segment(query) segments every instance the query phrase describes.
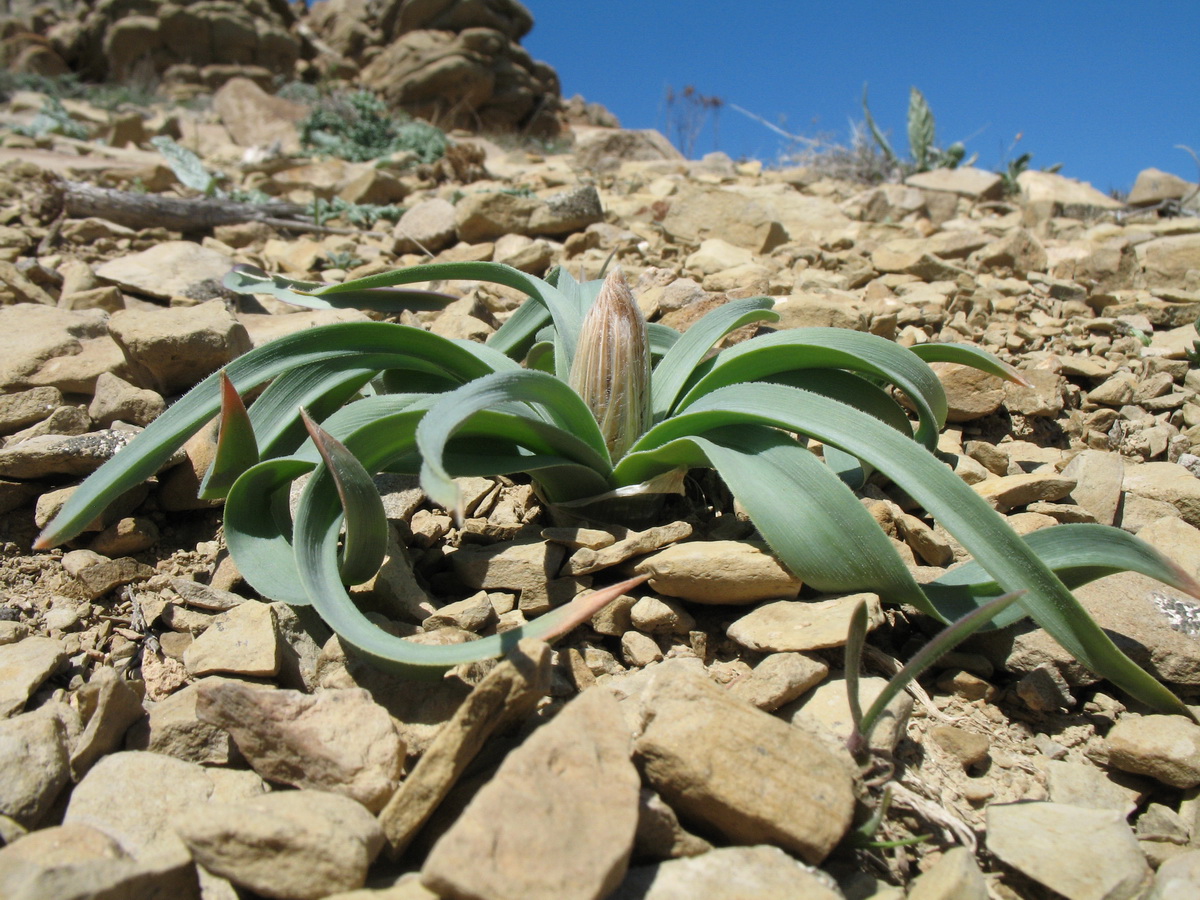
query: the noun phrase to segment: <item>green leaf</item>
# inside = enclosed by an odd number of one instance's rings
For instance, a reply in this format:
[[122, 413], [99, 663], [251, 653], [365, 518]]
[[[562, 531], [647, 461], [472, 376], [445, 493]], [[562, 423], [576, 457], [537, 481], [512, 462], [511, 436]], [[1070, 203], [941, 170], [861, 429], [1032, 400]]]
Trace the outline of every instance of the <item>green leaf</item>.
[[321, 428], [302, 410], [303, 421], [336, 487], [344, 513], [344, 533], [342, 548], [341, 577], [346, 584], [355, 584], [367, 581], [377, 572], [385, 557], [388, 539], [388, 524], [382, 501], [369, 474], [347, 447]]
[[[495, 370], [462, 342], [451, 341], [422, 330], [388, 323], [368, 322], [322, 326], [282, 337], [233, 361], [225, 370], [239, 392], [246, 392], [291, 369], [336, 360], [346, 368], [374, 368], [380, 371], [418, 363], [426, 364], [464, 383]], [[135, 440], [89, 477], [74, 493], [38, 539], [34, 547], [44, 550], [76, 535], [117, 496], [155, 473], [187, 439], [217, 413], [219, 405], [219, 375], [209, 376], [154, 421]], [[492, 356], [513, 367], [513, 362], [493, 351]]]
[[867, 85], [863, 85], [862, 104], [865, 120], [871, 135], [889, 163], [893, 166], [898, 165], [898, 159], [892, 147], [876, 124], [869, 107]]
[[427, 290], [405, 290], [386, 288], [366, 288], [358, 289], [351, 287], [366, 279], [359, 279], [337, 286], [344, 289], [336, 292], [328, 291], [325, 283], [304, 281], [267, 273], [260, 268], [247, 264], [237, 264], [223, 279], [223, 285], [233, 292], [247, 294], [267, 294], [290, 304], [312, 309], [358, 309], [364, 307], [384, 312], [440, 310], [457, 297]]
[[[1105, 576], [1127, 571], [1138, 572], [1193, 596], [1200, 596], [1200, 583], [1177, 565], [1144, 542], [1123, 530], [1095, 524], [1074, 523], [1041, 529], [1024, 536], [1025, 543], [1069, 588], [1073, 589]], [[959, 615], [1002, 594], [999, 586], [977, 561], [970, 561], [952, 569], [923, 587], [936, 605], [948, 614]], [[994, 620], [997, 627], [1011, 624], [1023, 616], [1015, 607], [1011, 612]]]
[[1154, 708], [1188, 715], [1187, 710], [1169, 691], [1121, 652], [1056, 576], [988, 504], [935, 457], [889, 427], [825, 397], [781, 385], [757, 384], [725, 387], [694, 402], [688, 412], [655, 426], [633, 450], [652, 448], [673, 439], [741, 421], [765, 424], [812, 436], [874, 464], [934, 516], [969, 551], [1004, 592], [1027, 590], [1023, 605], [1037, 623], [1086, 666]]
[[202, 161], [195, 153], [179, 144], [169, 136], [162, 135], [150, 139], [151, 145], [160, 152], [181, 184], [209, 196], [215, 195], [218, 191], [217, 179], [204, 165]]
[[472, 417], [486, 410], [501, 410], [527, 416], [528, 429], [539, 423], [552, 425], [551, 429], [540, 429], [540, 437], [551, 450], [592, 470], [605, 480], [611, 468], [604, 440], [594, 418], [578, 395], [557, 378], [538, 371], [500, 372], [478, 379], [441, 398], [418, 428], [417, 441], [422, 456], [421, 483], [429, 496], [444, 507], [459, 513], [458, 488], [442, 461], [445, 445]]
[[932, 450], [937, 446], [937, 434], [946, 421], [947, 409], [944, 389], [934, 373], [917, 357], [904, 348], [876, 335], [837, 328], [796, 328], [760, 336], [722, 351], [714, 358], [701, 365], [687, 385], [685, 397], [676, 404], [676, 411], [686, 411], [688, 407], [718, 388], [757, 380], [772, 381], [785, 373], [809, 369], [843, 369], [882, 379], [895, 385], [905, 392], [916, 407], [920, 422], [916, 438]]
[[753, 322], [778, 321], [779, 315], [771, 310], [774, 301], [767, 296], [729, 302], [711, 311], [690, 327], [665, 354], [653, 371], [652, 380], [652, 408], [656, 422], [671, 412], [687, 381], [712, 347], [732, 331]]
[[925, 362], [948, 362], [972, 367], [1014, 383], [1029, 387], [1030, 383], [1019, 370], [983, 349], [972, 345], [952, 343], [937, 343], [914, 344], [909, 350]]
[[930, 153], [936, 142], [935, 121], [931, 110], [924, 96], [916, 87], [911, 87], [907, 123], [910, 151], [918, 169], [922, 171], [929, 169]]
[[643, 481], [681, 466], [715, 468], [777, 556], [806, 583], [823, 592], [874, 591], [894, 602], [911, 604], [934, 616], [938, 615], [875, 520], [844, 483], [827, 466], [789, 436], [773, 428], [747, 423], [743, 417], [738, 424], [721, 425], [721, 415], [704, 418], [716, 427], [685, 428], [682, 435], [655, 447], [655, 438], [649, 435], [642, 449], [626, 456], [614, 470], [619, 484]]
[[223, 370], [220, 375], [222, 398], [220, 424], [213, 462], [204, 476], [199, 489], [199, 498], [204, 499], [220, 499], [224, 497], [235, 480], [246, 470], [260, 461], [259, 452], [254, 430], [243, 401]]
[[888, 682], [867, 711], [861, 715], [860, 724], [854, 731], [848, 741], [848, 747], [851, 753], [857, 756], [866, 751], [871, 733], [891, 701], [923, 672], [964, 640], [1001, 614], [1023, 595], [1024, 591], [1015, 591], [994, 599], [960, 619], [939, 633], [922, 647]]

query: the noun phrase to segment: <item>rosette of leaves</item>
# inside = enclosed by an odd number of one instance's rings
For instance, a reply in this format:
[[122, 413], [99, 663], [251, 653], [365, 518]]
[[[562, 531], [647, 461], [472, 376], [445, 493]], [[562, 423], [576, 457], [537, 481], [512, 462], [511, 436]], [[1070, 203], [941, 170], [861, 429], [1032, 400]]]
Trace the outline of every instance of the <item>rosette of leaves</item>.
[[[38, 540], [44, 548], [75, 536], [120, 494], [156, 472], [182, 443], [221, 411], [220, 439], [201, 496], [225, 499], [225, 534], [232, 556], [249, 584], [268, 598], [312, 606], [342, 638], [379, 662], [421, 673], [497, 654], [544, 621], [494, 638], [451, 646], [421, 646], [383, 632], [355, 607], [346, 586], [370, 579], [384, 557], [387, 524], [371, 475], [382, 471], [418, 474], [427, 495], [450, 511], [459, 507], [455, 476], [527, 475], [544, 501], [582, 515], [610, 516], [632, 498], [677, 488], [688, 469], [715, 469], [781, 561], [820, 592], [870, 591], [949, 623], [1012, 591], [1024, 591], [1019, 602], [993, 618], [998, 625], [1029, 615], [1085, 665], [1156, 709], [1186, 712], [1172, 693], [1120, 651], [1074, 598], [1071, 588], [1115, 571], [1136, 570], [1194, 594], [1200, 586], [1142, 542], [1115, 528], [1065, 524], [1022, 538], [933, 452], [947, 413], [946, 397], [929, 361], [962, 362], [1012, 380], [1020, 374], [984, 351], [961, 345], [929, 344], [907, 349], [872, 334], [826, 327], [774, 331], [714, 352], [727, 334], [746, 325], [776, 320], [769, 297], [735, 300], [713, 310], [682, 334], [658, 324], [646, 324], [620, 274], [581, 284], [560, 268], [543, 280], [494, 263], [432, 263], [331, 286], [294, 282], [242, 266], [225, 280], [233, 291], [262, 292], [313, 308], [371, 305], [390, 311], [434, 302], [397, 286], [452, 278], [488, 281], [519, 290], [528, 298], [484, 345], [444, 338], [417, 328], [384, 322], [343, 323], [308, 329], [255, 349], [197, 386], [80, 486]], [[878, 470], [935, 516], [975, 560], [920, 586], [852, 489]], [[307, 474], [293, 518], [289, 511], [291, 482]], [[265, 386], [247, 412], [238, 396]], [[899, 391], [915, 411], [915, 423], [895, 399]], [[824, 444], [823, 460], [808, 449], [810, 437]], [[579, 617], [567, 606], [549, 614]]]

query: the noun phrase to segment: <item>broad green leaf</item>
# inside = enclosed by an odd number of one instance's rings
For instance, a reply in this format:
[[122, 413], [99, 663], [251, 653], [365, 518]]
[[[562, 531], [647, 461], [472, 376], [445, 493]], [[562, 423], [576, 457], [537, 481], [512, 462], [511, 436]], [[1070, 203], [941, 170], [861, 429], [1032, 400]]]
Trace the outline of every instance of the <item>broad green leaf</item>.
[[222, 499], [240, 474], [260, 461], [257, 440], [246, 408], [240, 396], [226, 375], [221, 371], [220, 376], [222, 396], [220, 422], [213, 462], [203, 478], [198, 493], [201, 499]]
[[458, 489], [442, 463], [443, 449], [448, 441], [473, 416], [490, 409], [528, 409], [530, 418], [536, 416], [554, 428], [543, 436], [556, 442], [558, 452], [587, 466], [604, 478], [611, 469], [603, 438], [594, 418], [577, 394], [556, 378], [541, 372], [527, 370], [516, 372], [504, 372], [481, 378], [446, 395], [432, 408], [418, 429], [417, 440], [422, 457], [421, 482], [430, 497], [448, 509], [458, 511]]
[[223, 285], [231, 291], [246, 294], [267, 294], [287, 303], [312, 309], [358, 309], [364, 307], [384, 312], [439, 310], [457, 298], [433, 291], [380, 288], [341, 291], [327, 296], [325, 283], [304, 281], [270, 274], [250, 264], [238, 264], [223, 278]]
[[[1200, 584], [1184, 570], [1144, 542], [1122, 530], [1101, 525], [1080, 523], [1060, 525], [1039, 530], [1024, 536], [1025, 544], [1071, 589], [1109, 575], [1127, 571], [1138, 572], [1194, 596], [1200, 596]], [[965, 611], [1002, 593], [999, 586], [977, 561], [969, 561], [949, 571], [923, 588], [940, 609]], [[997, 626], [1009, 625], [1021, 618], [1020, 610], [1015, 609], [995, 620]]]
[[[330, 324], [289, 335], [249, 352], [226, 366], [226, 371], [237, 390], [244, 393], [289, 370], [332, 360], [341, 360], [347, 368], [376, 368], [380, 371], [422, 361], [465, 383], [494, 370], [469, 348], [419, 329], [384, 322]], [[117, 496], [154, 474], [194, 432], [215, 415], [219, 406], [219, 375], [209, 376], [154, 421], [134, 441], [97, 470], [74, 493], [38, 539], [35, 548], [45, 549], [74, 537]]]
[[800, 328], [773, 332], [728, 348], [700, 366], [686, 387], [685, 397], [676, 404], [675, 411], [686, 411], [691, 405], [718, 388], [760, 380], [771, 381], [783, 373], [799, 370], [824, 368], [843, 369], [883, 379], [904, 391], [916, 408], [920, 422], [916, 438], [931, 449], [936, 447], [937, 435], [946, 419], [947, 411], [945, 392], [934, 373], [908, 350], [875, 335], [845, 329], [827, 328]]
[[809, 392], [780, 385], [756, 384], [726, 387], [697, 400], [686, 413], [655, 426], [634, 449], [647, 449], [692, 433], [703, 433], [714, 427], [735, 424], [736, 419], [770, 425], [816, 437], [876, 466], [941, 522], [977, 560], [1004, 592], [1027, 590], [1023, 604], [1034, 620], [1084, 665], [1156, 709], [1187, 714], [1186, 708], [1164, 687], [1120, 651], [1063, 584], [994, 509], [931, 454], [887, 426], [827, 398]]
[[342, 541], [341, 577], [346, 584], [357, 584], [368, 580], [377, 572], [386, 554], [388, 535], [388, 524], [382, 501], [370, 475], [352, 453], [302, 411], [303, 421], [336, 487], [344, 513], [344, 535]]
[[1030, 383], [1020, 371], [984, 349], [970, 345], [953, 343], [926, 343], [913, 345], [909, 350], [927, 363], [934, 362], [949, 362], [972, 367], [1012, 382], [1028, 387]]
[[778, 321], [779, 315], [771, 310], [774, 302], [769, 296], [730, 301], [709, 312], [679, 336], [654, 369], [652, 380], [652, 408], [656, 422], [671, 412], [687, 381], [708, 352], [724, 337], [738, 328], [755, 322]]
[[794, 439], [776, 429], [745, 422], [727, 427], [699, 428], [694, 432], [625, 456], [614, 472], [621, 483], [644, 480], [682, 466], [715, 468], [777, 556], [810, 586], [823, 592], [874, 591], [897, 603], [906, 602], [932, 615], [938, 615], [872, 516], [837, 475]]

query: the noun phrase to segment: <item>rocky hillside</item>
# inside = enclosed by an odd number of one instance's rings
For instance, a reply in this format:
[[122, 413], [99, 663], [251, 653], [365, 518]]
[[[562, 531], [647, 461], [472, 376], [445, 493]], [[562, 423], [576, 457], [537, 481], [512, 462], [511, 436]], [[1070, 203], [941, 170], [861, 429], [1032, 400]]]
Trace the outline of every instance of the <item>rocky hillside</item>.
[[[220, 509], [195, 494], [213, 452], [209, 433], [108, 509], [71, 546], [34, 554], [31, 541], [79, 482], [195, 383], [254, 346], [322, 323], [379, 318], [359, 310], [311, 311], [226, 291], [221, 279], [238, 262], [301, 279], [334, 283], [425, 261], [494, 260], [540, 276], [556, 265], [593, 279], [612, 261], [625, 269], [646, 318], [681, 330], [734, 297], [773, 296], [782, 328], [829, 326], [870, 332], [902, 343], [973, 342], [1015, 365], [1024, 387], [953, 364], [935, 364], [951, 405], [941, 458], [1024, 535], [1062, 523], [1101, 522], [1136, 534], [1200, 579], [1200, 377], [1194, 345], [1200, 306], [1200, 217], [1162, 214], [1196, 187], [1149, 170], [1125, 206], [1087, 185], [1041, 171], [1021, 174], [1014, 194], [991, 172], [943, 169], [874, 188], [824, 177], [821, 167], [777, 169], [716, 155], [687, 162], [657, 133], [577, 126], [569, 152], [546, 154], [455, 131], [443, 156], [402, 148], [365, 163], [305, 151], [299, 126], [311, 111], [242, 77], [223, 81], [209, 108], [105, 109], [67, 98], [59, 106], [81, 132], [31, 128], [48, 99], [25, 92], [8, 98], [0, 163], [0, 753], [0, 895], [15, 898], [71, 897], [490, 898], [1175, 898], [1200, 890], [1200, 725], [1137, 707], [1028, 623], [972, 638], [894, 701], [872, 741], [874, 767], [862, 772], [845, 752], [849, 715], [842, 651], [856, 600], [873, 610], [863, 694], [870, 698], [938, 627], [916, 611], [814, 592], [765, 553], [747, 519], [715, 499], [643, 530], [558, 527], [525, 482], [467, 479], [459, 524], [407, 477], [380, 477], [391, 534], [388, 565], [359, 594], [393, 632], [442, 643], [505, 631], [633, 569], [657, 576], [554, 645], [526, 641], [504, 662], [459, 669], [440, 682], [411, 682], [369, 666], [303, 609], [264, 600], [243, 581], [224, 546]], [[419, 52], [505, 55], [528, 26], [517, 3], [457, 4], [489, 19], [457, 20], [440, 4], [330, 2], [310, 15], [311, 32], [385, 84]], [[1188, 701], [1200, 689], [1200, 614], [1192, 600], [1140, 575], [1114, 574], [1078, 589], [1077, 597], [1122, 648]], [[958, 542], [890, 481], [873, 479], [858, 495], [917, 575], [927, 579], [966, 558]], [[427, 285], [455, 299], [443, 310], [399, 319], [444, 336], [484, 341], [516, 308], [517, 292], [472, 281]], [[78, 22], [78, 50], [135, 31], [133, 6], [96, 2]], [[265, 2], [253, 25], [259, 50], [297, 32], [289, 6]], [[473, 108], [483, 122], [501, 106], [517, 120], [535, 113], [506, 88]], [[222, 7], [235, 22], [242, 5], [178, 3], [180, 13]]]

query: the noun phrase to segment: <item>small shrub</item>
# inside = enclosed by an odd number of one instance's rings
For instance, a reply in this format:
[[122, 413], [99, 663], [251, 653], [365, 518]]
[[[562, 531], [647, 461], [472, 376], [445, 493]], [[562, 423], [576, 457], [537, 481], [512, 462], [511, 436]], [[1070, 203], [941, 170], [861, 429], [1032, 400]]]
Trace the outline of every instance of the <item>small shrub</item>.
[[445, 153], [447, 142], [444, 133], [431, 125], [413, 120], [403, 121], [390, 115], [384, 102], [366, 90], [352, 93], [325, 97], [301, 124], [301, 141], [304, 146], [332, 156], [354, 162], [368, 161], [400, 151], [412, 151], [422, 163], [434, 162]]
[[72, 118], [57, 97], [47, 96], [40, 111], [29, 125], [13, 127], [15, 133], [34, 138], [40, 138], [50, 134], [56, 134], [79, 140], [88, 140], [89, 133], [86, 127]]

